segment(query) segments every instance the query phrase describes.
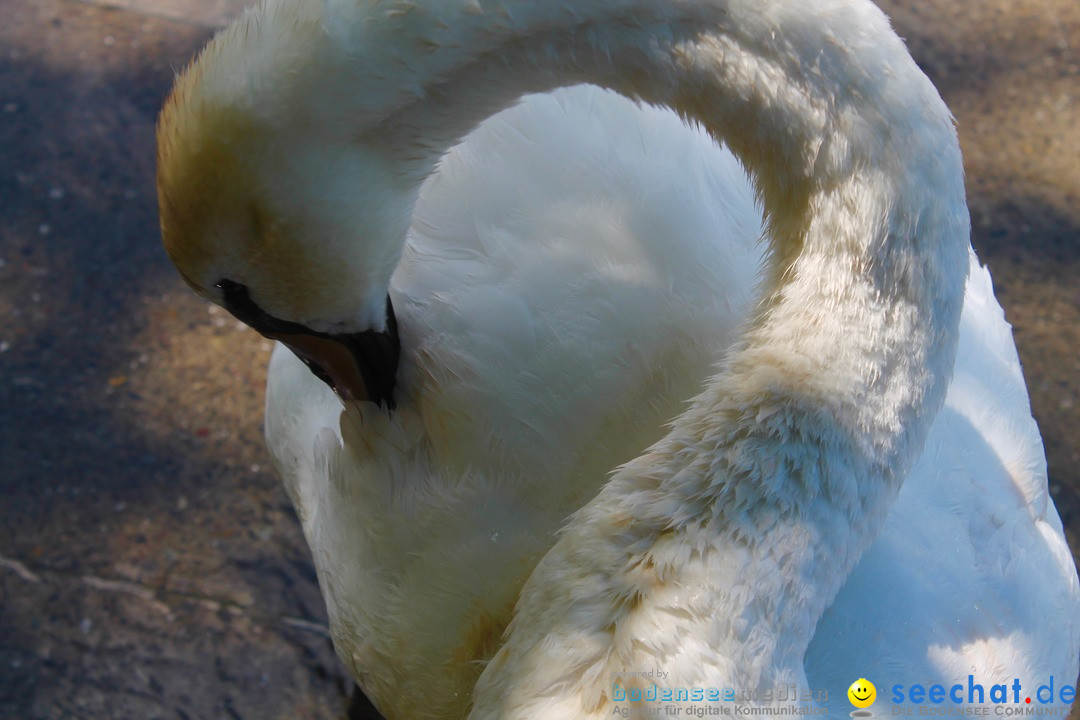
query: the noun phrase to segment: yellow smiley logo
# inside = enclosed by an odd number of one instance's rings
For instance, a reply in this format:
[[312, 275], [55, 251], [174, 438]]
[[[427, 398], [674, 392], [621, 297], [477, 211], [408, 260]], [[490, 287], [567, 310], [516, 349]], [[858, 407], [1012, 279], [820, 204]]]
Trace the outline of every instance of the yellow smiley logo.
[[857, 708], [866, 708], [873, 704], [876, 698], [876, 688], [872, 683], [864, 678], [860, 678], [851, 685], [848, 690], [848, 697], [850, 702]]

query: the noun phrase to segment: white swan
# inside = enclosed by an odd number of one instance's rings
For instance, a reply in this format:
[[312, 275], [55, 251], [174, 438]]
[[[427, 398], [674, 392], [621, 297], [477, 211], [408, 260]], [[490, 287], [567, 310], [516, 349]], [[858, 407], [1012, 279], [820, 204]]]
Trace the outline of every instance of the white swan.
[[[290, 353], [275, 353], [268, 392], [267, 437], [312, 547], [339, 654], [388, 718], [609, 718], [619, 707], [612, 681], [649, 684], [620, 674], [662, 669], [665, 687], [727, 687], [760, 693], [750, 704], [772, 705], [763, 691], [791, 686], [826, 689], [831, 713], [847, 712], [846, 687], [861, 676], [878, 683], [880, 708], [902, 687], [1019, 681], [1028, 693], [1054, 676], [1058, 691], [1076, 678], [1080, 590], [1046, 486], [1042, 454], [1007, 325], [970, 250], [959, 153], [947, 110], [870, 3], [713, 0], [371, 2], [270, 1], [221, 34], [178, 81], [159, 125], [159, 190], [165, 246], [190, 285], [269, 336], [281, 338], [345, 399], [344, 405]], [[730, 337], [747, 305], [758, 215], [726, 156], [654, 113], [627, 115], [624, 102], [592, 89], [533, 100], [481, 129], [416, 196], [440, 159], [476, 125], [526, 93], [584, 81], [678, 110], [730, 145], [750, 170], [766, 214], [769, 251], [762, 295], [739, 339]], [[586, 135], [548, 151], [561, 112]], [[661, 137], [657, 151], [628, 150], [627, 132]], [[724, 360], [689, 407], [680, 407], [724, 347]]]

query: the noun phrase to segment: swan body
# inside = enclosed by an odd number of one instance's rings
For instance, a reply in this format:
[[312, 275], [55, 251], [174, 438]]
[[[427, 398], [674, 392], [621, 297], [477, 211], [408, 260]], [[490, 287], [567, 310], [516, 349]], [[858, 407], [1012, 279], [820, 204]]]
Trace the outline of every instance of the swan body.
[[[404, 346], [398, 407], [389, 419], [370, 405], [348, 408], [283, 345], [272, 356], [267, 393], [266, 440], [305, 529], [327, 598], [338, 652], [383, 712], [398, 717], [463, 717], [481, 666], [497, 647], [522, 584], [568, 515], [596, 493], [608, 472], [660, 438], [663, 426], [698, 388], [748, 312], [760, 262], [760, 215], [741, 167], [699, 130], [691, 142], [663, 143], [690, 131], [673, 114], [636, 106], [618, 95], [583, 86], [529, 99], [494, 118], [448, 155], [420, 195], [405, 251], [390, 287]], [[658, 185], [655, 177], [682, 175], [680, 185]], [[724, 228], [724, 243], [713, 241], [717, 227]], [[521, 165], [533, 171], [511, 182]], [[629, 143], [636, 150], [614, 154]], [[676, 237], [681, 252], [669, 252]]]
[[[1080, 589], [1046, 485], [1044, 461], [1008, 327], [970, 247], [959, 152], [948, 112], [875, 7], [859, 0], [812, 3], [726, 0], [607, 0], [596, 3], [273, 1], [219, 35], [178, 82], [159, 124], [159, 191], [165, 247], [192, 288], [287, 344], [271, 361], [266, 422], [268, 442], [311, 545], [339, 656], [389, 718], [601, 718], [619, 710], [612, 679], [659, 667], [668, 686], [736, 688], [768, 710], [770, 688], [825, 688], [814, 700], [835, 715], [848, 710], [845, 688], [861, 676], [879, 683], [878, 708], [889, 705], [892, 685], [1019, 682], [1026, 688], [1076, 678]], [[526, 94], [585, 82], [674, 110], [700, 124], [697, 135], [660, 113], [591, 87], [535, 97], [476, 127]], [[725, 142], [751, 174], [748, 181], [707, 135]], [[368, 367], [360, 349], [401, 346]], [[390, 365], [392, 392], [370, 382]]]

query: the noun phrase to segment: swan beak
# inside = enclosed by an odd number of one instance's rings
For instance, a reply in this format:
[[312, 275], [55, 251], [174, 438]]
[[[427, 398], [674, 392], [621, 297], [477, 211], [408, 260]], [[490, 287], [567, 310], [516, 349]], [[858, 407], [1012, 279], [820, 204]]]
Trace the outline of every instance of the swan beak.
[[310, 369], [345, 401], [371, 401], [391, 410], [395, 407], [393, 396], [399, 353], [398, 339], [391, 309], [388, 302], [388, 328], [387, 332], [367, 331], [358, 333], [333, 335], [311, 331], [302, 333], [266, 333], [267, 337], [280, 341], [292, 350]]
[[389, 410], [395, 407], [393, 395], [400, 352], [400, 345], [395, 314], [388, 295], [386, 307], [387, 322], [385, 331], [368, 330], [363, 332], [333, 334], [316, 331], [298, 323], [281, 320], [265, 312], [253, 301], [244, 285], [228, 280], [221, 280], [216, 285], [222, 292], [223, 304], [230, 313], [266, 337], [283, 343], [344, 401], [371, 401]]

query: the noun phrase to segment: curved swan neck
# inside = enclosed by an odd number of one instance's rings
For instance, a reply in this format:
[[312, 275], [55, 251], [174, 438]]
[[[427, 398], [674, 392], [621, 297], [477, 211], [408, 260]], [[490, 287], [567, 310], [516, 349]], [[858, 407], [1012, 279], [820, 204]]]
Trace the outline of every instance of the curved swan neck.
[[[327, 127], [346, 128], [350, 139], [377, 146], [417, 188], [440, 157], [481, 121], [527, 92], [588, 81], [650, 103], [669, 106], [730, 146], [751, 172], [768, 221], [773, 267], [762, 316], [747, 345], [785, 348], [791, 358], [813, 359], [813, 373], [800, 361], [800, 371], [844, 417], [853, 417], [837, 401], [857, 395], [857, 433], [888, 445], [900, 426], [881, 416], [923, 411], [924, 389], [940, 399], [952, 355], [951, 342], [937, 342], [936, 334], [953, 335], [962, 300], [968, 230], [960, 153], [947, 109], [877, 8], [865, 0], [794, 3], [781, 0], [609, 0], [587, 3], [518, 0], [369, 3], [329, 1], [323, 22], [334, 51], [349, 56], [341, 77], [319, 84], [323, 96], [327, 83], [363, 87], [363, 93], [328, 93], [333, 97], [359, 97], [328, 114]], [[866, 385], [844, 387], [850, 380], [923, 373], [905, 397], [889, 396], [887, 409], [867, 406], [869, 398], [885, 398]], [[879, 332], [904, 336], [895, 352], [872, 342]], [[896, 313], [905, 307], [918, 322], [899, 330]], [[873, 373], [864, 372], [862, 355], [872, 356]]]
[[885, 495], [890, 497], [941, 402], [951, 368], [967, 263], [968, 223], [959, 150], [949, 112], [877, 8], [867, 0], [802, 3], [779, 0], [609, 0], [587, 3], [514, 0], [356, 4], [343, 0], [327, 3], [328, 38], [350, 58], [343, 82], [363, 84], [360, 104], [340, 110], [363, 125], [352, 137], [378, 144], [417, 185], [447, 149], [486, 117], [527, 92], [588, 81], [650, 103], [666, 105], [700, 124], [737, 154], [750, 171], [764, 207], [773, 259], [761, 312], [744, 341], [680, 427], [698, 417], [695, 433], [711, 435], [709, 428], [738, 431], [788, 442], [787, 432], [825, 426], [844, 447], [838, 453], [888, 481]]

